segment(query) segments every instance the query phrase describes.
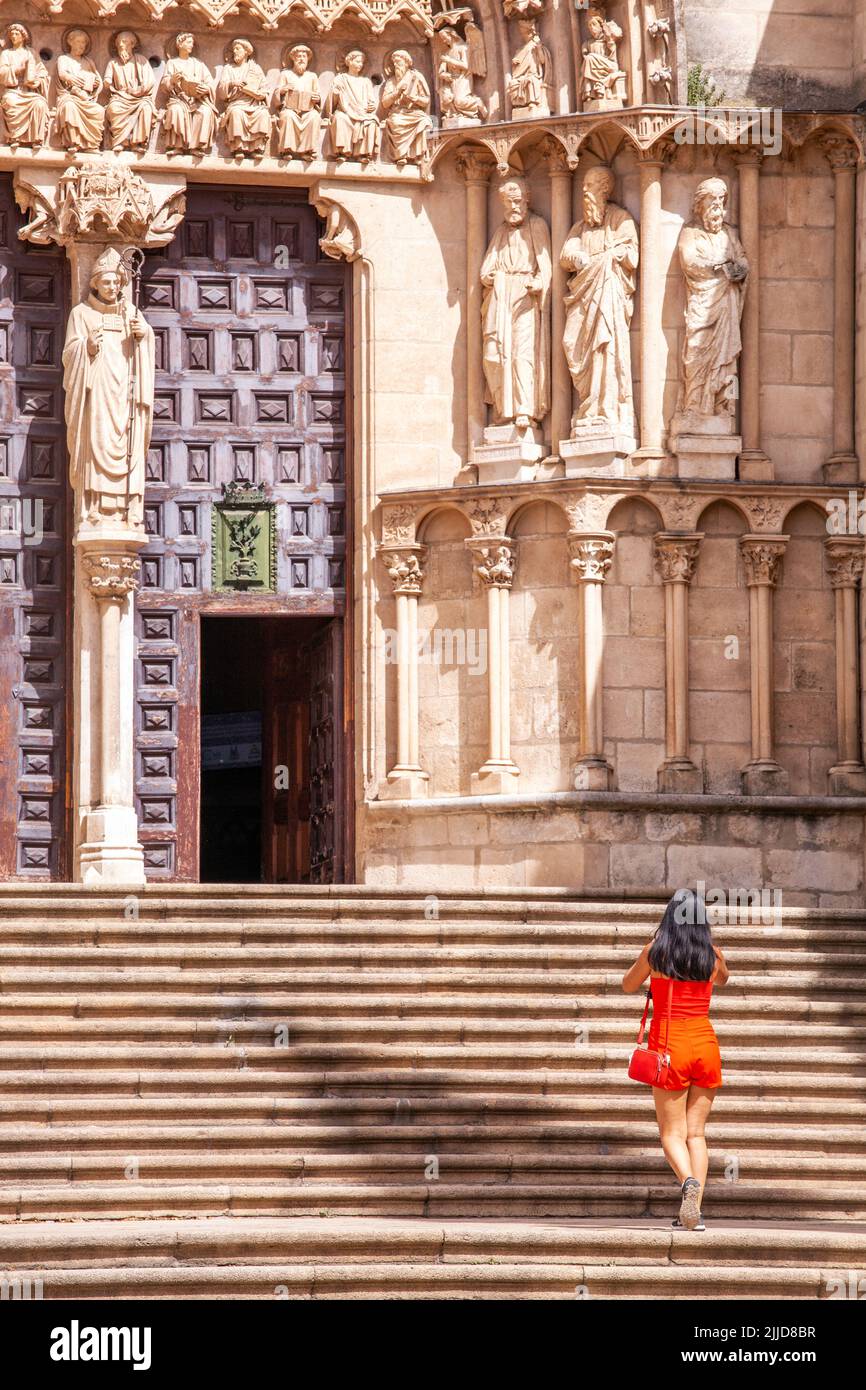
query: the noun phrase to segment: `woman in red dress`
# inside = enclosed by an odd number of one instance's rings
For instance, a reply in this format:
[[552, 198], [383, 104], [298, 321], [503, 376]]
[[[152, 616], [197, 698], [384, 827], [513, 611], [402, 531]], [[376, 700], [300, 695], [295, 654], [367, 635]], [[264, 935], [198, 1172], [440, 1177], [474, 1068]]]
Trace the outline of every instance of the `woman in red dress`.
[[[658, 1049], [660, 1041], [672, 1060], [664, 1087], [653, 1087], [658, 1126], [664, 1155], [682, 1185], [680, 1213], [673, 1226], [702, 1231], [701, 1200], [708, 1168], [705, 1127], [716, 1092], [722, 1083], [721, 1062], [717, 1038], [708, 1016], [713, 987], [727, 984], [729, 973], [721, 951], [713, 943], [703, 900], [690, 890], [679, 890], [672, 898], [653, 937], [622, 979], [625, 993], [636, 993], [649, 978], [653, 1001], [653, 1016], [648, 1048]], [[669, 1037], [666, 1022], [669, 997], [671, 1003]]]

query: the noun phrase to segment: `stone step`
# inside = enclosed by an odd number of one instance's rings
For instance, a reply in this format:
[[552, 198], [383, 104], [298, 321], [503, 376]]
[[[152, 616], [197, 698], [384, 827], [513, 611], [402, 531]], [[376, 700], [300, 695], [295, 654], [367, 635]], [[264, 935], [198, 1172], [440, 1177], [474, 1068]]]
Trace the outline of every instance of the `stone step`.
[[[361, 1022], [369, 1026], [394, 1020], [428, 1026], [443, 1020], [457, 1020], [482, 1027], [509, 1027], [514, 1020], [576, 1022], [578, 1018], [626, 1027], [635, 1032], [645, 995], [624, 996], [620, 988], [601, 994], [569, 993], [468, 995], [452, 991], [411, 995], [397, 992], [356, 995], [262, 991], [252, 995], [228, 989], [194, 993], [98, 991], [33, 992], [0, 990], [3, 1017], [10, 1021], [27, 1017], [48, 1022], [51, 1018], [101, 1019], [153, 1019], [160, 1030], [168, 1023], [214, 1016], [217, 1020], [273, 1017], [274, 1021], [309, 1017], [323, 1022]], [[714, 992], [711, 1015], [716, 1025], [750, 1024], [778, 1028], [789, 1033], [793, 1024], [808, 1025], [810, 1039], [816, 1026], [866, 1026], [866, 999], [852, 1000], [841, 997], [821, 1000], [740, 993], [733, 984]]]
[[[116, 1123], [54, 1121], [50, 1124], [0, 1123], [0, 1153], [32, 1153], [66, 1147], [76, 1151], [129, 1151], [129, 1145], [145, 1146], [150, 1151], [212, 1143], [222, 1150], [253, 1150], [322, 1151], [348, 1144], [359, 1151], [374, 1148], [417, 1150], [434, 1143], [455, 1152], [506, 1144], [525, 1150], [550, 1144], [566, 1144], [576, 1153], [590, 1152], [594, 1158], [604, 1157], [612, 1147], [617, 1154], [657, 1154], [657, 1129], [654, 1121], [629, 1118], [623, 1123], [591, 1121], [536, 1121], [531, 1128], [515, 1123], [436, 1122], [419, 1117], [409, 1124], [396, 1116], [392, 1105], [389, 1117], [376, 1124], [349, 1121], [341, 1124], [226, 1122], [217, 1125], [164, 1116], [148, 1124], [132, 1118], [119, 1129]], [[825, 1155], [862, 1154], [866, 1149], [866, 1129], [862, 1125], [805, 1127], [777, 1122], [771, 1128], [713, 1115], [712, 1138], [728, 1147], [735, 1143], [742, 1162], [747, 1152], [766, 1156], [784, 1152], [797, 1161], [815, 1152]]]
[[[634, 1045], [638, 1019], [611, 1021], [590, 1017], [582, 1010], [565, 1019], [519, 1018], [513, 1020], [424, 1017], [409, 1019], [326, 1019], [294, 1016], [285, 1010], [270, 1018], [242, 1019], [224, 1011], [215, 1019], [185, 1019], [138, 1017], [111, 1016], [107, 1018], [40, 1016], [0, 1017], [0, 1046], [26, 1045], [49, 1036], [53, 1042], [98, 1046], [114, 1042], [128, 1046], [158, 1036], [166, 1045], [223, 1045], [229, 1040], [240, 1046], [274, 1046], [276, 1029], [287, 1029], [292, 1051], [299, 1044], [350, 1047], [366, 1043], [398, 1047], [420, 1042], [441, 1045], [458, 1043], [477, 1047], [488, 1043], [574, 1046], [578, 1028], [596, 1044]], [[726, 1060], [729, 1056], [736, 1062], [738, 1048], [775, 1047], [792, 1039], [791, 1023], [723, 1018], [713, 1018]], [[821, 1046], [832, 1052], [866, 1052], [866, 1019], [862, 1026], [809, 1023], [808, 1046]]]
[[[179, 964], [120, 966], [94, 960], [89, 967], [48, 965], [43, 968], [5, 966], [0, 977], [3, 991], [35, 993], [41, 991], [54, 993], [83, 987], [94, 995], [120, 990], [222, 992], [291, 990], [297, 993], [312, 992], [344, 996], [393, 991], [409, 996], [440, 991], [453, 992], [455, 972], [459, 974], [461, 992], [476, 993], [482, 1001], [487, 993], [538, 993], [579, 997], [607, 991], [621, 1000], [621, 975], [583, 970], [547, 970], [539, 968], [512, 971], [493, 968], [474, 970], [461, 966], [413, 970], [404, 967], [390, 971], [377, 968], [340, 971], [336, 968], [252, 969], [239, 965], [230, 970], [215, 966], [211, 969]], [[795, 1001], [850, 1001], [856, 1005], [866, 1001], [866, 974], [837, 973], [824, 969], [799, 972], [786, 971], [739, 975], [717, 994], [749, 1000], [758, 1009], [764, 995]]]
[[[36, 1184], [0, 1183], [0, 1220], [5, 1221], [228, 1215], [291, 1216], [310, 1215], [484, 1217], [674, 1217], [678, 1204], [678, 1187], [670, 1180], [628, 1181], [618, 1178], [560, 1182], [513, 1182], [477, 1179], [470, 1182], [423, 1181], [363, 1182], [357, 1174], [352, 1182], [304, 1180], [300, 1175], [295, 1181], [210, 1180], [149, 1182], [144, 1178], [116, 1181], [46, 1181]], [[709, 1183], [703, 1205], [707, 1219], [810, 1220], [863, 1221], [866, 1217], [866, 1181], [770, 1180]]]
[[[595, 1067], [627, 1070], [632, 1044], [620, 1046], [503, 1043], [425, 1044], [349, 1043], [339, 1046], [288, 1041], [286, 1045], [236, 1045], [229, 1034], [225, 1041], [206, 1046], [168, 1042], [151, 1044], [133, 1043], [5, 1044], [0, 1052], [0, 1074], [31, 1069], [43, 1074], [65, 1068], [84, 1069], [90, 1076], [104, 1068], [170, 1066], [180, 1069], [269, 1070], [278, 1057], [296, 1069], [316, 1070], [331, 1065], [377, 1068], [387, 1066], [395, 1076], [447, 1067], [458, 1070], [511, 1068], [523, 1064], [534, 1071], [559, 1072], [578, 1077]], [[844, 1074], [866, 1085], [866, 1051], [853, 1045], [836, 1051], [817, 1050], [807, 1045], [755, 1047], [740, 1046], [729, 1040], [725, 1055], [725, 1075], [772, 1065], [785, 1077]]]
[[[564, 1153], [550, 1137], [541, 1147], [524, 1143], [497, 1149], [492, 1138], [484, 1135], [475, 1145], [465, 1141], [450, 1149], [443, 1134], [416, 1134], [399, 1145], [386, 1138], [387, 1147], [379, 1147], [360, 1137], [355, 1141], [344, 1134], [338, 1144], [314, 1144], [289, 1132], [256, 1146], [254, 1139], [228, 1149], [219, 1133], [193, 1141], [176, 1135], [142, 1139], [140, 1133], [123, 1144], [121, 1136], [105, 1150], [95, 1151], [91, 1142], [62, 1148], [59, 1141], [28, 1151], [0, 1152], [0, 1192], [15, 1184], [93, 1183], [130, 1177], [127, 1169], [134, 1160], [136, 1181], [237, 1182], [296, 1180], [305, 1183], [337, 1182], [356, 1185], [388, 1183], [418, 1184], [428, 1179], [437, 1183], [560, 1184], [579, 1181], [607, 1188], [612, 1184], [665, 1182], [670, 1171], [657, 1145], [625, 1150], [610, 1142], [596, 1147], [569, 1143]], [[737, 1185], [749, 1190], [756, 1181], [778, 1182], [784, 1187], [811, 1182], [836, 1190], [840, 1184], [865, 1182], [862, 1147], [859, 1152], [800, 1153], [795, 1149], [766, 1151], [744, 1147], [735, 1154], [739, 1165]], [[728, 1155], [715, 1153], [710, 1166], [710, 1180], [724, 1182]], [[435, 1159], [439, 1175], [426, 1172]], [[352, 1147], [353, 1152], [341, 1152], [339, 1145]]]
[[[204, 1091], [216, 1094], [233, 1094], [249, 1089], [262, 1093], [272, 1090], [275, 1094], [317, 1092], [321, 1094], [390, 1095], [409, 1097], [431, 1091], [468, 1094], [476, 1097], [480, 1106], [501, 1093], [547, 1094], [589, 1094], [595, 1090], [608, 1102], [619, 1093], [635, 1094], [636, 1084], [627, 1077], [624, 1056], [617, 1057], [610, 1070], [562, 1070], [543, 1068], [506, 1069], [413, 1067], [398, 1069], [393, 1066], [354, 1071], [341, 1067], [330, 1070], [267, 1070], [237, 1065], [213, 1068], [214, 1049], [209, 1049], [210, 1068], [124, 1068], [117, 1061], [98, 1070], [98, 1089], [101, 1094], [118, 1093], [134, 1096], [150, 1093], [168, 1095]], [[92, 1094], [97, 1088], [93, 1069], [85, 1064], [72, 1069], [38, 1067], [0, 1072], [0, 1090], [6, 1095], [47, 1090], [56, 1095], [77, 1090]], [[725, 1082], [725, 1097], [775, 1095], [813, 1099], [817, 1088], [812, 1068], [780, 1074], [758, 1070], [729, 1073]], [[820, 1087], [823, 1096], [861, 1101], [866, 1094], [866, 1078], [844, 1071], [822, 1073]]]
[[351, 1297], [639, 1297], [662, 1287], [666, 1298], [794, 1297], [822, 1298], [854, 1284], [866, 1261], [866, 1227], [812, 1223], [711, 1223], [704, 1233], [673, 1232], [668, 1220], [599, 1221], [456, 1221], [334, 1217], [249, 1218], [57, 1222], [31, 1221], [23, 1228], [0, 1224], [0, 1266], [13, 1277], [42, 1279], [44, 1298]]

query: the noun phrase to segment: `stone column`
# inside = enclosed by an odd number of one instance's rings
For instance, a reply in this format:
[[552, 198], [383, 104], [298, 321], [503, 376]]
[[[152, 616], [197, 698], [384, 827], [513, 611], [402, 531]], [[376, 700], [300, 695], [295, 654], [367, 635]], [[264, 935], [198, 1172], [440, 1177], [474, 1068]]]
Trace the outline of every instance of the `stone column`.
[[687, 535], [660, 533], [655, 537], [655, 560], [664, 585], [665, 599], [666, 705], [665, 760], [657, 773], [659, 792], [702, 792], [702, 773], [689, 757], [689, 647], [688, 596], [703, 533]]
[[613, 559], [615, 534], [608, 531], [582, 532], [568, 531], [571, 574], [580, 587], [580, 752], [574, 771], [574, 787], [579, 790], [608, 790], [612, 782], [612, 770], [604, 754], [603, 717], [603, 656], [604, 636], [602, 587]]
[[741, 773], [744, 793], [752, 795], [781, 794], [787, 791], [788, 775], [774, 758], [773, 592], [779, 577], [788, 536], [749, 534], [741, 537], [740, 544], [749, 589], [750, 621], [751, 758]]
[[640, 260], [638, 274], [640, 301], [641, 346], [640, 419], [640, 447], [634, 457], [641, 473], [646, 476], [656, 476], [673, 471], [666, 449], [664, 419], [664, 398], [666, 345], [662, 324], [665, 277], [661, 245], [662, 169], [669, 156], [669, 147], [662, 142], [639, 156], [641, 209], [640, 226]]
[[394, 587], [397, 622], [397, 760], [379, 794], [381, 799], [418, 798], [428, 795], [429, 775], [421, 768], [419, 758], [418, 628], [418, 601], [422, 588], [427, 548], [417, 543], [382, 545], [381, 555]]
[[560, 267], [560, 254], [572, 224], [572, 187], [573, 177], [563, 150], [558, 141], [550, 141], [547, 158], [551, 187], [551, 231], [552, 253], [551, 321], [552, 357], [551, 386], [551, 454], [557, 456], [560, 442], [570, 437], [572, 410], [572, 383], [567, 361], [562, 345], [566, 318], [565, 296], [567, 292], [568, 272]]
[[520, 772], [511, 756], [510, 739], [510, 628], [509, 597], [516, 568], [517, 550], [514, 540], [500, 536], [483, 538], [469, 537], [465, 543], [472, 553], [475, 573], [487, 591], [488, 619], [488, 728], [489, 748], [487, 760], [471, 778], [472, 794], [482, 795], [517, 792]]
[[866, 771], [860, 737], [858, 628], [859, 624], [859, 593], [864, 567], [863, 539], [859, 536], [832, 537], [824, 542], [825, 562], [834, 592], [835, 614], [837, 745], [837, 762], [828, 772], [828, 790], [835, 795], [866, 795]]
[[750, 267], [741, 323], [742, 350], [740, 361], [740, 432], [742, 440], [742, 450], [739, 456], [739, 476], [741, 480], [764, 481], [773, 479], [773, 464], [761, 448], [760, 397], [760, 186], [759, 182], [762, 154], [758, 148], [750, 147], [736, 153], [739, 189], [739, 234]]
[[83, 779], [88, 785], [88, 809], [84, 812], [81, 841], [77, 854], [78, 879], [85, 884], [121, 883], [136, 886], [145, 883], [143, 851], [139, 842], [134, 797], [134, 690], [131, 643], [134, 597], [140, 565], [138, 554], [142, 540], [119, 528], [113, 535], [107, 527], [98, 535], [76, 536], [75, 589], [78, 630], [86, 631], [86, 672], [81, 668], [77, 689], [88, 701], [76, 707], [77, 718], [89, 727], [89, 756]]
[[465, 182], [466, 250], [466, 289], [465, 302], [466, 324], [467, 428], [467, 462], [471, 462], [473, 446], [481, 443], [486, 419], [482, 354], [483, 349], [481, 308], [483, 291], [480, 276], [481, 268], [487, 245], [487, 216], [488, 184], [493, 162], [489, 155], [477, 148], [468, 147], [458, 151], [457, 164]]
[[822, 139], [821, 144], [834, 175], [834, 341], [833, 452], [823, 467], [824, 481], [832, 483], [856, 483], [859, 476], [859, 465], [855, 445], [855, 249], [856, 227], [855, 195], [858, 154], [855, 145], [843, 136], [829, 134]]

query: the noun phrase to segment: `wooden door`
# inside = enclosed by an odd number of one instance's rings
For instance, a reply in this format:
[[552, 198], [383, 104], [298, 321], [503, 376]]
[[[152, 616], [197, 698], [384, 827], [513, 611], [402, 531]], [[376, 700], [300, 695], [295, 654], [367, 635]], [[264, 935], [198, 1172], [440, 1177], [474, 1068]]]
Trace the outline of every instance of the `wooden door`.
[[[199, 619], [205, 614], [330, 617], [344, 614], [346, 603], [347, 412], [346, 403], [346, 267], [323, 256], [318, 247], [321, 225], [302, 190], [189, 188], [186, 216], [172, 245], [148, 256], [143, 278], [143, 309], [156, 335], [157, 371], [153, 439], [147, 463], [145, 523], [148, 534], [138, 597], [137, 804], [147, 873], [150, 878], [195, 880], [198, 875], [199, 791]], [[255, 486], [273, 509], [273, 584], [268, 588], [214, 587], [212, 536], [226, 485]]]
[[309, 881], [310, 844], [310, 760], [309, 654], [305, 645], [293, 644], [289, 646], [271, 646], [265, 690], [265, 732], [263, 754], [263, 880], [271, 882], [301, 883]]
[[314, 883], [344, 882], [346, 869], [345, 752], [343, 709], [343, 623], [335, 619], [312, 638], [310, 645], [310, 881]]
[[31, 248], [16, 237], [23, 220], [15, 207], [10, 175], [0, 175], [0, 878], [69, 878], [71, 857], [69, 837], [71, 794], [68, 784], [67, 719], [71, 609], [70, 505], [64, 429], [61, 357], [67, 309], [65, 256], [61, 250]]

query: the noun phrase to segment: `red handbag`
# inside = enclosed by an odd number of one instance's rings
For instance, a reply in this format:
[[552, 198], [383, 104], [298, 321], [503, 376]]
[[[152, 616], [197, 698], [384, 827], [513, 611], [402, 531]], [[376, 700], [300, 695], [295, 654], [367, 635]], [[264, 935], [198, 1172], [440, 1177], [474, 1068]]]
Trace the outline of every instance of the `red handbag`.
[[670, 1055], [667, 1049], [670, 1026], [672, 1002], [673, 980], [670, 979], [665, 1024], [664, 1047], [657, 1051], [649, 1049], [648, 1042], [644, 1044], [644, 1037], [648, 1012], [652, 995], [651, 986], [647, 991], [646, 1000], [637, 1040], [637, 1045], [632, 1055], [628, 1070], [628, 1076], [635, 1081], [652, 1086], [664, 1087], [670, 1070]]

